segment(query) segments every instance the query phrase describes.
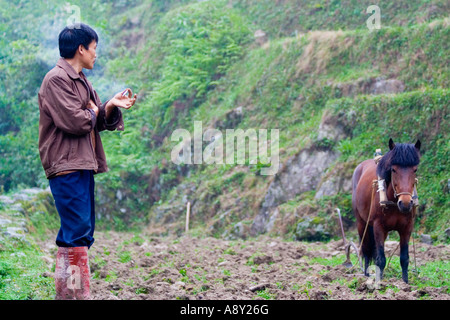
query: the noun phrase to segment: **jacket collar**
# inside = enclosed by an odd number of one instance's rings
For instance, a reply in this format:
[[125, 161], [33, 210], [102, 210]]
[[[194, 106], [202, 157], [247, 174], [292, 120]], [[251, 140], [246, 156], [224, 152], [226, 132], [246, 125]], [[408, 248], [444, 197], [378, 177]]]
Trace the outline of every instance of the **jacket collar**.
[[[73, 79], [79, 79], [81, 78], [80, 74], [77, 74], [73, 67], [63, 58], [60, 58], [57, 63], [57, 66], [61, 68]], [[83, 74], [84, 75], [82, 71], [81, 74]]]

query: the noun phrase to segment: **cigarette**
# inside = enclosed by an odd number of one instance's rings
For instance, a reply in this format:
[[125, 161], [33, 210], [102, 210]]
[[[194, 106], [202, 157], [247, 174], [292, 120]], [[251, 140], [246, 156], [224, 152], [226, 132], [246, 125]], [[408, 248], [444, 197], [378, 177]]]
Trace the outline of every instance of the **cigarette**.
[[123, 97], [128, 96], [128, 90], [125, 90], [122, 94]]

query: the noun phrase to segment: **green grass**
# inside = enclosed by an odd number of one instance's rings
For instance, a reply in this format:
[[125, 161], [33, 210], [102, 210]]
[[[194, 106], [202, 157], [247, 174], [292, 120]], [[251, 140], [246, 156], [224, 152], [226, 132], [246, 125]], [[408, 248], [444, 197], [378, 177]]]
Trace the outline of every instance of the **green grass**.
[[28, 242], [5, 238], [2, 242], [0, 249], [0, 300], [46, 300], [53, 299], [55, 294], [54, 287], [54, 281], [52, 277], [43, 276], [44, 271], [49, 271], [42, 258], [42, 253], [36, 245]]
[[[447, 294], [450, 294], [450, 279], [449, 275], [450, 271], [450, 262], [441, 260], [423, 262], [415, 268], [414, 256], [410, 253], [409, 276], [409, 285], [418, 290], [430, 287], [435, 288], [443, 288]], [[394, 291], [399, 290], [398, 287], [389, 283], [390, 278], [402, 281], [402, 273], [399, 258], [398, 256], [393, 256], [385, 267], [382, 283], [383, 285], [380, 289], [383, 294], [388, 288]], [[331, 258], [325, 258], [317, 257], [308, 259], [308, 263], [313, 264], [318, 264], [326, 266], [336, 267], [344, 262], [345, 256], [338, 255]], [[358, 288], [361, 283], [361, 279], [356, 277], [349, 280], [342, 278], [334, 280], [352, 289]], [[359, 263], [356, 255], [352, 254], [350, 257], [355, 270], [360, 273]], [[428, 295], [424, 295], [421, 299], [426, 299]], [[323, 271], [323, 275], [329, 271]]]
[[[334, 267], [339, 265], [343, 263], [346, 259], [344, 255], [337, 255], [330, 258], [329, 257], [325, 258], [319, 257], [310, 258], [308, 259], [309, 263], [314, 264], [319, 264], [325, 266], [329, 266]], [[353, 265], [359, 267], [359, 264], [357, 256], [355, 255], [353, 251], [352, 250], [350, 257], [350, 259]]]
[[122, 263], [126, 263], [131, 261], [132, 260], [132, 256], [130, 251], [126, 250], [119, 252], [118, 257], [119, 257], [118, 261]]
[[412, 273], [412, 281], [420, 288], [429, 286], [432, 287], [447, 287], [446, 292], [448, 294], [450, 294], [450, 275], [449, 277], [450, 269], [450, 261], [435, 261], [433, 262], [429, 262], [422, 266], [418, 267], [418, 271], [416, 276], [416, 273]]
[[266, 288], [267, 289], [261, 290], [256, 291], [256, 296], [262, 298], [266, 300], [272, 300], [276, 299], [276, 295], [272, 293]]
[[[440, 288], [447, 287], [446, 294], [450, 293], [450, 261], [444, 261], [440, 260], [432, 261], [417, 265], [417, 269], [415, 269], [414, 256], [410, 254], [409, 275], [409, 284], [417, 287], [419, 290], [423, 288], [430, 287]], [[390, 278], [401, 279], [401, 267], [398, 257], [393, 257], [388, 268], [385, 269], [385, 278]]]

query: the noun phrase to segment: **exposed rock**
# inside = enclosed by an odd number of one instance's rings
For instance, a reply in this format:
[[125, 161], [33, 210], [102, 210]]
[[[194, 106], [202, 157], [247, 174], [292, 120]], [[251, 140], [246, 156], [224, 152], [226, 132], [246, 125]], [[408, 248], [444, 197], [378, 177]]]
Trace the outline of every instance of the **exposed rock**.
[[315, 195], [315, 199], [319, 199], [325, 196], [329, 196], [336, 195], [339, 193], [346, 193], [351, 192], [352, 184], [351, 177], [352, 179], [353, 169], [357, 166], [351, 163], [347, 164], [339, 164], [334, 167], [328, 174], [324, 175], [319, 184]]
[[0, 195], [0, 204], [1, 206], [10, 205], [14, 203], [15, 201], [12, 197], [4, 195]]
[[269, 216], [269, 218], [266, 225], [266, 231], [269, 232], [273, 229], [275, 222], [275, 221], [279, 214], [279, 212], [278, 208], [274, 208], [274, 210], [272, 210]]
[[330, 237], [330, 233], [325, 230], [324, 223], [323, 219], [316, 217], [305, 217], [302, 221], [297, 224], [295, 235], [296, 240], [303, 241], [319, 241], [328, 240]]
[[262, 45], [268, 41], [267, 35], [266, 34], [263, 30], [259, 29], [260, 30], [256, 30], [254, 34], [255, 41], [260, 45]]
[[194, 217], [195, 213], [198, 209], [196, 208], [198, 207], [197, 202], [202, 202], [197, 199], [197, 195], [195, 193], [197, 190], [197, 185], [193, 183], [182, 183], [176, 187], [176, 192], [172, 193], [172, 196], [168, 200], [168, 201], [161, 205], [155, 205], [150, 209], [149, 219], [151, 224], [156, 224], [159, 226], [163, 226], [166, 224], [174, 223], [180, 217], [186, 214], [187, 201], [191, 201], [191, 217]]
[[281, 173], [275, 177], [269, 188], [262, 206], [265, 207], [274, 207], [291, 199], [297, 195], [307, 191], [313, 190], [317, 185], [328, 166], [337, 159], [337, 153], [333, 151], [311, 148], [303, 150], [298, 154], [287, 161]]
[[323, 197], [324, 196], [328, 196], [337, 194], [339, 189], [337, 181], [339, 177], [330, 177], [330, 179], [326, 179], [320, 186], [315, 195], [315, 199], [319, 199]]
[[12, 238], [27, 242], [26, 236], [29, 232], [27, 226], [27, 222], [24, 216], [27, 206], [26, 202], [35, 202], [41, 194], [50, 194], [50, 188], [43, 189], [37, 188], [27, 188], [19, 191], [13, 194], [0, 196], [0, 206], [5, 212], [6, 216], [0, 216], [0, 235], [5, 237]]
[[242, 121], [244, 112], [243, 113], [243, 108], [244, 107], [240, 106], [238, 107], [228, 111], [225, 115], [225, 119], [222, 119], [215, 121], [214, 126], [215, 129], [223, 130], [228, 129], [233, 129], [237, 127], [241, 121]]
[[257, 284], [259, 285], [252, 286], [248, 288], [251, 292], [255, 292], [260, 290], [264, 290], [267, 287], [271, 285], [268, 283], [260, 283], [262, 284]]
[[178, 281], [174, 283], [171, 287], [176, 290], [177, 289], [184, 288], [186, 286], [185, 282], [179, 281]]
[[223, 234], [223, 238], [227, 240], [245, 239], [246, 235], [246, 232], [244, 224], [242, 222], [238, 222], [229, 230], [225, 230]]
[[447, 228], [445, 231], [446, 237], [450, 237], [450, 228]]
[[327, 140], [336, 142], [341, 140], [347, 137], [348, 133], [346, 132], [345, 125], [339, 121], [338, 117], [332, 116], [326, 111], [325, 111], [318, 129], [318, 133], [317, 140], [322, 140], [327, 139]]
[[338, 96], [353, 97], [360, 94], [387, 94], [400, 93], [405, 90], [405, 86], [403, 82], [399, 80], [395, 79], [385, 79], [381, 77], [376, 77], [378, 78], [360, 79], [349, 82], [339, 83], [334, 87], [339, 90]]
[[432, 245], [432, 241], [433, 243], [431, 236], [427, 234], [422, 234], [421, 237], [421, 242], [427, 244]]
[[11, 238], [16, 238], [21, 240], [25, 240], [25, 234], [23, 234], [29, 231], [25, 229], [20, 227], [8, 227], [7, 226], [6, 231], [2, 232], [4, 233], [2, 234]]
[[0, 218], [0, 228], [3, 226], [10, 224], [12, 221], [9, 219], [4, 218]]
[[43, 189], [37, 188], [28, 188], [19, 191], [11, 195], [0, 195], [0, 205], [5, 206], [14, 206], [14, 205], [18, 207], [20, 205], [20, 201], [29, 201], [31, 200], [40, 193], [45, 192], [50, 192], [50, 188]]
[[270, 210], [302, 193], [315, 189], [329, 166], [337, 159], [338, 154], [331, 150], [319, 148], [309, 148], [303, 150], [295, 156], [289, 159], [285, 164], [282, 170], [275, 177], [269, 187], [259, 212], [255, 219], [251, 229], [252, 234], [263, 233], [268, 231], [270, 219], [271, 211]]
[[375, 82], [371, 85], [370, 89], [370, 93], [373, 94], [386, 94], [399, 93], [404, 91], [405, 90], [405, 86], [403, 82], [399, 80], [395, 79], [391, 79], [385, 80], [381, 78], [376, 78]]

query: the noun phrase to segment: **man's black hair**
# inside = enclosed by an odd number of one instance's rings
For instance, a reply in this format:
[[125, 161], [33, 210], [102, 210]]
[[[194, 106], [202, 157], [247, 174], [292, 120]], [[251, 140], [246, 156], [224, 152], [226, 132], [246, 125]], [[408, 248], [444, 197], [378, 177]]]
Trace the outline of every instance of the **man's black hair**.
[[89, 50], [89, 45], [94, 39], [98, 44], [98, 35], [92, 28], [85, 24], [81, 23], [77, 23], [77, 24], [70, 26], [65, 27], [59, 34], [59, 46], [60, 56], [64, 58], [69, 59], [74, 57], [79, 45], [83, 45], [86, 50]]

